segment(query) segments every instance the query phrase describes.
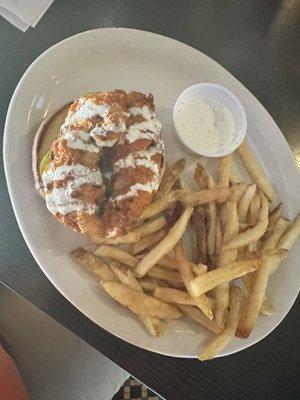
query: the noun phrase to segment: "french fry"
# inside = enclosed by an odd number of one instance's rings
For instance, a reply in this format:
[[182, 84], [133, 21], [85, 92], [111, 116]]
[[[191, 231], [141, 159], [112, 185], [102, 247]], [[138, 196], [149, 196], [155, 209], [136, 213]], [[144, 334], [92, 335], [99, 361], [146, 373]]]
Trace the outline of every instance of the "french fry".
[[[86, 267], [96, 274], [101, 280], [115, 282], [119, 280], [123, 281], [122, 277], [126, 282], [127, 286], [131, 287], [136, 290], [142, 291], [140, 286], [130, 271], [123, 272], [119, 267], [118, 269], [116, 265], [112, 268], [112, 265], [108, 266], [91, 253], [80, 247], [74, 250], [70, 253], [79, 260]], [[155, 317], [143, 316], [139, 316], [139, 317], [153, 336], [156, 337], [161, 335], [164, 331], [164, 327], [162, 323], [159, 319]], [[116, 267], [118, 272], [116, 274]], [[113, 269], [113, 272], [110, 270]]]
[[259, 249], [260, 244], [260, 240], [254, 242], [251, 242], [249, 245], [248, 243], [247, 249], [249, 252], [253, 252], [257, 251], [258, 247]]
[[217, 214], [216, 225], [216, 234], [215, 251], [215, 255], [217, 256], [221, 253], [222, 245], [222, 233], [221, 220], [219, 216]]
[[118, 262], [112, 261], [109, 265], [110, 268], [115, 275], [121, 283], [134, 290], [141, 292], [143, 292], [142, 288], [139, 283], [133, 275], [131, 271], [130, 270], [124, 271], [120, 269], [117, 263]]
[[237, 250], [231, 250], [223, 252], [219, 255], [219, 256], [217, 260], [217, 267], [220, 268], [221, 268], [227, 265], [228, 264], [233, 263], [237, 258]]
[[178, 201], [168, 209], [166, 210], [165, 214], [168, 222], [167, 227], [168, 228], [169, 228], [174, 225], [177, 220], [178, 220], [184, 209], [184, 205]]
[[[224, 156], [219, 159], [218, 168], [218, 186], [223, 187], [229, 187], [230, 181], [230, 174], [232, 165], [233, 157], [233, 153], [228, 155]], [[222, 234], [221, 225], [223, 226], [223, 230], [225, 230], [227, 215], [227, 202], [221, 206], [220, 210], [221, 220], [216, 222], [216, 247], [215, 252], [218, 256], [220, 254], [222, 246]]]
[[230, 195], [229, 200], [234, 202], [238, 202], [239, 200], [243, 194], [246, 188], [246, 186], [244, 182], [240, 182], [242, 183], [239, 183], [231, 185], [232, 194]]
[[244, 285], [248, 292], [250, 291], [254, 280], [254, 275], [253, 273], [249, 273], [249, 274], [244, 275], [241, 279]]
[[197, 250], [195, 255], [194, 256], [196, 262], [200, 262], [205, 264], [207, 261], [207, 243], [206, 226], [205, 211], [200, 207], [196, 207], [194, 210], [192, 217], [192, 220], [195, 232], [196, 240], [196, 248]]
[[[93, 253], [98, 257], [103, 257], [107, 258], [112, 259], [125, 264], [132, 268], [133, 268], [139, 263], [139, 259], [120, 248], [115, 247], [107, 245], [100, 245]], [[152, 270], [148, 272], [149, 276], [160, 279], [164, 279], [164, 280], [180, 287], [182, 286], [182, 282], [181, 277], [179, 272], [169, 270], [171, 271], [166, 270], [160, 266], [158, 265], [152, 267]], [[161, 264], [167, 265], [169, 261], [169, 265], [173, 265], [172, 263], [172, 259], [166, 257], [164, 262], [164, 258], [160, 259]], [[174, 266], [178, 265], [177, 259], [173, 258]]]
[[132, 253], [135, 254], [139, 253], [146, 249], [147, 249], [156, 244], [163, 238], [164, 238], [166, 234], [166, 230], [165, 229], [161, 229], [142, 238], [135, 243], [132, 244]]
[[195, 276], [200, 276], [202, 273], [207, 272], [207, 265], [200, 263], [197, 265], [193, 264], [191, 265], [193, 272]]
[[185, 305], [177, 305], [177, 307], [183, 314], [191, 319], [203, 327], [204, 327], [213, 333], [218, 334], [220, 333], [220, 329], [217, 326], [214, 320], [211, 320], [206, 317], [197, 307]]
[[193, 211], [193, 207], [187, 207], [175, 224], [171, 227], [167, 235], [153, 248], [150, 251], [144, 258], [140, 260], [135, 270], [135, 274], [139, 277], [141, 277], [145, 275], [162, 257], [172, 250], [175, 245], [180, 239], [186, 229], [188, 223]]
[[[102, 257], [115, 260], [133, 268], [138, 264], [140, 260], [137, 256], [133, 256], [123, 249], [108, 245], [101, 245], [94, 251], [94, 255], [98, 257]], [[166, 255], [159, 260], [157, 267], [154, 271], [152, 275], [158, 278], [157, 274], [164, 275], [164, 277], [172, 277], [171, 282], [178, 283], [182, 281], [179, 278], [180, 274], [171, 274], [176, 271], [174, 270], [179, 268], [177, 260], [173, 257]], [[169, 269], [173, 271], [166, 271], [162, 269], [165, 268]], [[158, 268], [162, 266], [163, 268]], [[168, 272], [170, 272], [169, 276]], [[162, 278], [160, 279], [166, 279]]]
[[177, 200], [183, 202], [187, 206], [198, 206], [209, 203], [214, 201], [222, 203], [227, 200], [229, 196], [233, 195], [236, 189], [236, 186], [231, 188], [224, 188], [218, 187], [211, 189], [206, 189], [199, 191], [188, 192], [184, 191], [179, 191], [176, 195]]
[[225, 205], [226, 207], [227, 215], [225, 228], [223, 236], [223, 243], [225, 244], [229, 242], [232, 238], [233, 237], [237, 235], [239, 230], [239, 220], [238, 216], [237, 203], [232, 201], [227, 201]]
[[[272, 304], [270, 302], [266, 295], [265, 294], [263, 301], [260, 312], [261, 312], [261, 314], [269, 316], [276, 314], [276, 311]], [[251, 274], [244, 275], [242, 278], [242, 280], [248, 292], [250, 292], [255, 278], [254, 273], [249, 273]]]
[[104, 263], [91, 253], [87, 251], [83, 248], [79, 247], [71, 251], [71, 254], [77, 259], [81, 262], [81, 264], [98, 276], [101, 280], [117, 281], [116, 277], [114, 275], [107, 264]]
[[210, 303], [211, 308], [213, 312], [214, 315], [215, 313], [216, 305], [216, 301], [215, 297], [208, 295], [207, 296], [207, 297]]
[[[260, 198], [260, 194], [256, 192], [254, 195], [250, 204], [249, 213], [249, 224], [252, 226], [256, 225], [258, 218], [259, 213], [261, 204]], [[240, 220], [240, 222], [240, 227], [242, 224]], [[246, 228], [243, 229], [247, 229], [247, 226]]]
[[[215, 317], [217, 326], [221, 329], [223, 329], [226, 316], [229, 304], [229, 282], [223, 282], [215, 288], [215, 294], [216, 304]], [[222, 252], [219, 256], [217, 260], [217, 264], [218, 268], [226, 267], [226, 265], [236, 261], [237, 255], [237, 250], [229, 250], [231, 251]]]
[[[219, 327], [223, 330], [224, 323], [228, 308], [229, 304], [229, 282], [223, 282], [215, 288], [216, 307], [215, 314], [216, 322]], [[226, 206], [226, 221], [223, 238], [223, 243], [227, 242], [234, 236], [238, 233], [239, 229], [239, 222], [237, 208], [237, 203], [229, 201], [223, 205], [224, 209]], [[221, 268], [230, 263], [235, 261], [237, 257], [237, 250], [228, 250], [230, 251], [221, 252], [217, 260], [217, 267]]]
[[108, 245], [100, 245], [93, 253], [94, 255], [98, 257], [102, 257], [116, 260], [127, 265], [131, 267], [135, 267], [138, 261], [136, 258], [124, 250], [123, 249]]
[[202, 165], [203, 164], [198, 163], [195, 169], [195, 174], [194, 176], [196, 181], [200, 186], [201, 188], [206, 189], [212, 189], [215, 187], [215, 183], [213, 178], [206, 168]]
[[231, 171], [229, 178], [230, 184], [235, 184], [244, 182], [243, 181], [243, 179], [239, 176], [236, 174], [232, 172]]
[[245, 231], [240, 233], [234, 237], [227, 243], [223, 247], [223, 251], [235, 249], [245, 246], [249, 244], [258, 240], [263, 235], [267, 228], [268, 224], [268, 201], [264, 194], [261, 191], [261, 208], [259, 213], [258, 220], [257, 224], [252, 228], [250, 228]]
[[[255, 193], [251, 201], [249, 208], [249, 215], [247, 219], [251, 221], [252, 222], [251, 227], [255, 226], [257, 224], [259, 215], [260, 207], [260, 202], [261, 204], [260, 197], [261, 197], [259, 193], [255, 192]], [[248, 244], [247, 249], [249, 252], [253, 252], [257, 251], [260, 246], [260, 240], [261, 242], [260, 238], [258, 241], [250, 242], [252, 243]], [[251, 204], [252, 206], [252, 211], [251, 208]]]
[[[180, 270], [180, 265], [176, 257], [166, 254], [165, 256], [160, 259], [157, 265], [161, 267], [165, 268], [169, 270]], [[191, 262], [191, 265], [198, 265]]]
[[[207, 181], [206, 170], [204, 166], [201, 164], [199, 162], [196, 166], [195, 170], [194, 177], [199, 186], [203, 189], [207, 188]], [[210, 174], [211, 179], [213, 180], [213, 179]]]
[[241, 289], [233, 285], [230, 289], [230, 298], [228, 318], [226, 324], [224, 331], [220, 334], [209, 341], [202, 350], [198, 357], [202, 361], [206, 360], [211, 359], [228, 345], [228, 344], [235, 335], [236, 330], [238, 325], [241, 304], [242, 298], [242, 293]]
[[231, 172], [232, 160], [233, 155], [232, 153], [225, 156], [221, 157], [220, 157], [219, 161], [218, 174], [218, 186], [223, 187], [227, 187], [229, 186], [230, 172]]
[[274, 200], [276, 193], [274, 188], [268, 179], [266, 175], [252, 153], [249, 147], [246, 138], [242, 144], [238, 147], [237, 152], [241, 158], [249, 174], [253, 180], [257, 185], [259, 189], [261, 189], [270, 200]]
[[246, 189], [244, 193], [239, 201], [238, 206], [238, 215], [240, 223], [246, 222], [247, 218], [248, 211], [251, 203], [256, 191], [256, 185], [254, 184], [249, 184]]
[[170, 192], [170, 191], [179, 178], [184, 169], [185, 165], [185, 159], [183, 158], [175, 162], [169, 169], [163, 177], [154, 201], [159, 198], [163, 197]]
[[[207, 169], [199, 163], [195, 170], [195, 179], [203, 190], [193, 191], [179, 179], [184, 167], [185, 159], [178, 160], [164, 175], [159, 189], [152, 202], [137, 220], [138, 225], [124, 235], [116, 238], [102, 238], [93, 236], [92, 240], [100, 246], [92, 253], [80, 248], [73, 250], [72, 254], [87, 268], [100, 277], [103, 288], [114, 299], [134, 312], [153, 336], [160, 336], [164, 331], [164, 323], [159, 319], [178, 319], [182, 313], [209, 330], [219, 335], [208, 344], [199, 355], [199, 359], [208, 359], [224, 348], [234, 335], [248, 337], [254, 326], [259, 314], [272, 315], [276, 311], [265, 294], [270, 275], [274, 272], [300, 234], [300, 214], [289, 228], [289, 221], [281, 217], [282, 203], [270, 212], [268, 198], [273, 199], [276, 193], [245, 141], [237, 151], [254, 182], [247, 186], [240, 177], [231, 172], [233, 154], [220, 158], [217, 183]], [[192, 215], [194, 238], [194, 259], [198, 264], [188, 261], [181, 239]], [[238, 320], [242, 294], [240, 289], [229, 285], [230, 281], [241, 277], [249, 294], [238, 324]], [[120, 244], [132, 245], [123, 248], [112, 246]], [[215, 270], [208, 271], [207, 264]]]
[[221, 268], [216, 269], [203, 274], [198, 277], [194, 278], [190, 283], [192, 292], [195, 296], [199, 296], [203, 294], [224, 282], [227, 282], [236, 279], [261, 267], [262, 263], [262, 257], [259, 258], [242, 260], [238, 261], [228, 264]]
[[287, 251], [278, 253], [272, 257], [270, 256], [263, 256], [263, 264], [258, 271], [257, 270], [254, 276], [254, 281], [251, 288], [246, 304], [242, 312], [241, 318], [239, 322], [237, 332], [237, 336], [244, 338], [246, 338], [249, 336], [253, 329], [260, 312], [264, 299], [271, 270], [273, 264], [279, 264], [282, 259], [287, 255]]
[[227, 214], [226, 203], [221, 206], [219, 211], [220, 219], [221, 224], [222, 232], [224, 232], [226, 224]]
[[187, 305], [191, 305], [196, 306], [196, 302], [195, 301], [189, 294], [189, 293], [174, 288], [162, 287], [156, 287], [153, 293], [153, 296], [159, 300], [160, 300], [166, 303], [170, 303]]
[[245, 256], [247, 252], [246, 249], [247, 251], [246, 247], [242, 247], [237, 250], [238, 251], [237, 260], [242, 260], [246, 258], [249, 258]]
[[[163, 322], [158, 319], [158, 318], [154, 316], [138, 315], [138, 317], [148, 330], [153, 337], [157, 337], [161, 336], [164, 332], [165, 328]], [[121, 283], [125, 283], [128, 287], [141, 292], [143, 291], [141, 286], [135, 278], [130, 270], [124, 272], [118, 268], [117, 271], [114, 268], [113, 271], [114, 273], [120, 281]], [[119, 278], [124, 276], [125, 282]], [[109, 266], [112, 268], [112, 265]]]
[[254, 226], [257, 224], [253, 224], [249, 222], [245, 222], [243, 223], [239, 223], [239, 231], [241, 232], [253, 227]]
[[198, 262], [199, 254], [199, 250], [197, 244], [197, 237], [195, 228], [193, 220], [193, 216], [192, 214], [191, 223], [191, 228], [192, 226], [191, 232], [191, 236], [190, 240], [191, 248], [192, 259], [194, 263]]
[[178, 270], [179, 268], [178, 262], [176, 258], [173, 256], [169, 256], [171, 255], [167, 254], [161, 258], [158, 263], [158, 265], [164, 268], [172, 270]]
[[156, 285], [153, 281], [149, 279], [143, 278], [144, 279], [140, 279], [139, 282], [142, 288], [147, 291], [152, 292], [155, 290]]
[[[216, 236], [216, 217], [217, 219], [216, 204], [213, 202], [209, 202], [207, 206], [206, 213], [207, 242], [207, 254], [211, 257], [215, 254]], [[208, 171], [199, 163], [198, 163], [195, 170], [195, 179], [198, 183], [203, 189], [213, 189], [215, 186], [214, 180]]]
[[273, 305], [272, 305], [269, 300], [265, 295], [261, 308], [260, 313], [267, 316], [271, 316], [276, 314], [276, 311]]
[[164, 331], [164, 326], [163, 322], [156, 317], [152, 316], [138, 315], [138, 318], [141, 320], [148, 330], [153, 337], [158, 337], [163, 335]]
[[[120, 277], [125, 279], [128, 287], [133, 286], [134, 281], [135, 290], [142, 290], [130, 270], [125, 273], [119, 268], [113, 270], [112, 272], [109, 267], [95, 256], [87, 251], [81, 247], [76, 248], [70, 253], [79, 260], [86, 267], [96, 274], [101, 280], [114, 282], [119, 280], [121, 281]], [[158, 318], [154, 317], [142, 316], [138, 316], [146, 326], [150, 332], [152, 336], [156, 337], [161, 335], [164, 331], [164, 327], [162, 323]], [[114, 267], [116, 268], [116, 264]]]
[[[139, 282], [135, 278], [130, 270], [123, 271], [118, 267], [117, 262], [110, 262], [110, 267], [114, 273], [121, 283], [130, 288], [139, 292], [144, 292]], [[153, 316], [141, 315], [137, 315], [141, 321], [145, 326], [153, 337], [161, 336], [164, 332], [164, 326], [162, 322], [157, 317]]]
[[134, 276], [131, 270], [127, 270], [125, 273], [126, 276], [128, 281], [128, 286], [138, 291], [143, 291], [142, 288], [137, 280]]
[[162, 197], [160, 197], [154, 201], [142, 212], [140, 216], [137, 220], [138, 224], [146, 220], [159, 214], [170, 206], [175, 203], [176, 199], [176, 195], [177, 191], [172, 191]]
[[148, 275], [155, 278], [162, 279], [173, 284], [174, 285], [178, 284], [182, 287], [182, 281], [180, 273], [176, 271], [167, 270], [157, 265], [155, 265], [148, 271]]
[[161, 215], [150, 221], [148, 221], [134, 228], [126, 234], [122, 236], [119, 236], [115, 238], [106, 238], [95, 236], [92, 237], [92, 241], [97, 244], [106, 244], [117, 245], [126, 243], [131, 244], [129, 243], [134, 243], [146, 236], [155, 232], [156, 232], [165, 227], [167, 222], [165, 216]]
[[276, 247], [280, 239], [289, 226], [289, 220], [288, 220], [281, 217], [277, 220], [277, 222], [273, 230], [273, 231], [272, 235], [268, 237], [265, 241], [264, 240], [261, 247], [261, 251], [265, 251], [273, 249]]
[[291, 227], [285, 232], [279, 241], [278, 245], [278, 249], [279, 248], [290, 250], [300, 234], [300, 212], [296, 217], [292, 223]]
[[127, 307], [132, 311], [137, 314], [157, 317], [163, 319], [177, 319], [181, 317], [181, 312], [177, 308], [172, 305], [162, 302], [150, 296], [138, 291], [130, 289], [124, 285], [120, 283], [116, 282], [106, 282], [102, 281], [101, 284], [105, 291], [113, 298], [119, 303]]
[[180, 271], [182, 279], [188, 292], [197, 303], [197, 307], [201, 309], [205, 316], [212, 320], [213, 316], [211, 308], [210, 303], [206, 295], [199, 296], [195, 296], [191, 288], [191, 282], [194, 277], [191, 265], [189, 261], [186, 257], [184, 247], [181, 239], [176, 245], [175, 248], [175, 254], [178, 261], [180, 265]]
[[215, 288], [215, 299], [216, 305], [214, 314], [215, 316], [215, 320], [217, 325], [220, 329], [221, 331], [224, 327], [224, 324], [228, 309], [229, 303], [229, 282], [223, 282]]
[[244, 257], [248, 259], [252, 259], [262, 257], [262, 256], [277, 257], [279, 253], [279, 255], [285, 254], [285, 250], [280, 248], [279, 249], [277, 245], [274, 249], [263, 251], [260, 250], [252, 252], [246, 251], [244, 253]]
[[217, 214], [216, 205], [214, 202], [210, 202], [207, 206], [206, 220], [207, 228], [207, 252], [210, 257], [211, 257], [215, 254], [216, 250], [216, 226]]
[[277, 221], [281, 215], [283, 207], [283, 205], [284, 204], [280, 203], [269, 213], [269, 221], [267, 229], [263, 237], [263, 239], [267, 239], [268, 237], [272, 235], [273, 231], [274, 228], [277, 222]]

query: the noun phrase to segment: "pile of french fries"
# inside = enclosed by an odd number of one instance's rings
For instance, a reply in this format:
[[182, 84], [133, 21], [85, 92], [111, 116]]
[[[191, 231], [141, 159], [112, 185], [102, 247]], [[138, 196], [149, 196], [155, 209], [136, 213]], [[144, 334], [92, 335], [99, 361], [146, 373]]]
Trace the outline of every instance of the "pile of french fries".
[[[159, 190], [150, 206], [143, 212], [134, 228], [125, 235], [115, 238], [92, 237], [93, 242], [99, 246], [92, 252], [79, 248], [72, 251], [72, 255], [97, 276], [103, 289], [116, 301], [136, 314], [153, 337], [163, 335], [165, 328], [165, 321], [179, 318], [184, 315], [208, 330], [213, 334], [199, 354], [200, 361], [210, 359], [225, 348], [233, 337], [247, 338], [251, 333], [260, 314], [264, 317], [276, 312], [266, 294], [269, 278], [274, 273], [300, 234], [300, 215], [291, 223], [282, 216], [282, 203], [272, 209], [271, 203], [276, 197], [275, 190], [251, 152], [246, 141], [236, 150], [253, 181], [248, 185], [232, 172], [233, 154], [218, 159], [218, 175], [215, 179], [204, 166], [198, 163], [194, 173], [199, 190], [182, 189], [181, 176], [185, 166], [184, 158], [178, 161], [168, 169], [163, 177]], [[189, 224], [192, 229], [192, 254], [188, 258], [182, 238]]]

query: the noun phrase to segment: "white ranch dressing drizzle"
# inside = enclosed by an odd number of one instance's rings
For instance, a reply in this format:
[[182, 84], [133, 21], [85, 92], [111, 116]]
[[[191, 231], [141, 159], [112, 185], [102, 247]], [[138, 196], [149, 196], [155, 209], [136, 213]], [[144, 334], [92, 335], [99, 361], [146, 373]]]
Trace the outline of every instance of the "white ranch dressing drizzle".
[[160, 122], [156, 117], [154, 112], [148, 107], [144, 105], [143, 107], [130, 107], [129, 112], [133, 115], [140, 115], [146, 120], [140, 123], [136, 123], [129, 127], [125, 137], [129, 143], [133, 142], [140, 139], [147, 139], [156, 142], [160, 141], [160, 137], [162, 126]]
[[102, 175], [99, 168], [93, 170], [81, 164], [73, 164], [69, 165], [62, 165], [53, 170], [48, 169], [43, 173], [42, 177], [45, 187], [54, 181], [64, 180], [67, 178], [73, 178], [73, 185], [76, 189], [85, 184], [102, 185], [103, 183]]
[[235, 132], [235, 125], [232, 113], [227, 107], [217, 100], [209, 98], [202, 98], [192, 97], [183, 103], [176, 116], [176, 122], [181, 133], [189, 147], [202, 149], [209, 153], [213, 153], [220, 150], [226, 142], [230, 141]]
[[113, 169], [113, 173], [117, 173], [122, 169], [131, 167], [134, 168], [137, 166], [144, 166], [152, 170], [154, 174], [159, 174], [159, 170], [158, 165], [151, 159], [154, 155], [161, 152], [156, 147], [152, 146], [146, 150], [137, 151], [128, 155], [124, 158], [120, 159], [114, 163]]
[[[116, 143], [118, 139], [110, 140], [105, 140], [107, 133], [112, 131], [114, 132], [121, 133], [126, 131], [126, 123], [120, 118], [115, 124], [111, 119], [110, 111], [111, 107], [105, 104], [97, 104], [90, 99], [80, 98], [77, 107], [75, 111], [69, 112], [61, 129], [61, 136], [59, 137], [66, 139], [69, 147], [72, 148], [93, 153], [95, 152], [99, 152], [101, 147], [111, 147]], [[103, 118], [101, 125], [97, 125], [89, 132], [78, 130], [71, 128], [71, 124], [79, 123], [98, 116]], [[120, 114], [125, 117], [128, 114], [123, 112]]]
[[[122, 120], [120, 124], [116, 125], [107, 117], [109, 113], [109, 107], [104, 104], [96, 104], [90, 99], [81, 98], [75, 111], [69, 112], [61, 128], [61, 133], [60, 137], [66, 139], [68, 147], [92, 153], [99, 153], [101, 147], [107, 146], [111, 146], [117, 141], [94, 140], [101, 136], [105, 137], [108, 130], [123, 130], [127, 128]], [[50, 191], [46, 190], [45, 195], [46, 204], [48, 208], [53, 214], [60, 213], [64, 215], [76, 211], [76, 212], [83, 211], [93, 215], [97, 210], [96, 204], [85, 204], [82, 200], [73, 197], [74, 191], [84, 184], [103, 185], [102, 174], [99, 169], [94, 171], [80, 164], [75, 165], [64, 165], [57, 168], [53, 171], [49, 170], [44, 172], [42, 179], [45, 186], [49, 185], [52, 182], [65, 179], [70, 176], [74, 179], [67, 181], [65, 187], [54, 188]], [[88, 132], [81, 130], [72, 129], [71, 125], [77, 122], [91, 118], [98, 116], [103, 118], [103, 127], [95, 127], [92, 132]]]
[[131, 197], [135, 197], [139, 195], [139, 191], [151, 192], [158, 189], [160, 181], [159, 167], [152, 159], [153, 156], [158, 153], [163, 153], [164, 149], [164, 145], [160, 136], [162, 127], [161, 123], [156, 117], [154, 112], [145, 105], [142, 107], [130, 107], [129, 112], [133, 115], [141, 115], [145, 121], [136, 123], [129, 127], [125, 136], [126, 140], [130, 143], [137, 141], [135, 140], [144, 139], [150, 140], [155, 144], [145, 150], [139, 151], [129, 154], [126, 158], [118, 160], [114, 165], [113, 172], [116, 173], [121, 169], [130, 167], [134, 168], [137, 166], [144, 166], [152, 170], [153, 174], [153, 178], [146, 183], [138, 183], [131, 185], [127, 192], [119, 195], [111, 199], [112, 202], [118, 202]]
[[99, 208], [94, 204], [87, 204], [82, 201], [78, 198], [72, 197], [73, 189], [69, 181], [65, 187], [57, 188], [53, 188], [51, 192], [45, 194], [46, 203], [48, 208], [50, 212], [54, 214], [59, 213], [63, 215], [66, 215], [75, 211], [78, 212], [83, 211], [89, 214], [94, 214]]
[[90, 153], [99, 153], [100, 149], [97, 145], [92, 142], [90, 135], [88, 132], [81, 130], [73, 130], [66, 128], [62, 128], [61, 133], [61, 138], [62, 138], [66, 139], [68, 147], [84, 151], [88, 151]]
[[97, 104], [89, 98], [88, 99], [81, 97], [75, 110], [76, 111], [69, 112], [65, 120], [64, 125], [70, 125], [79, 121], [92, 118], [98, 116], [105, 118], [109, 111], [109, 107], [105, 104]]
[[[96, 104], [90, 99], [81, 98], [77, 106], [76, 110], [68, 114], [61, 129], [61, 138], [65, 139], [69, 147], [93, 153], [98, 153], [102, 147], [112, 147], [119, 139], [105, 140], [108, 132], [112, 131], [121, 133], [126, 131], [126, 124], [121, 118], [117, 123], [113, 123], [110, 118], [109, 111], [109, 106], [102, 104]], [[128, 113], [123, 112], [122, 116], [137, 115], [142, 115], [145, 121], [131, 125], [125, 135], [126, 140], [130, 143], [140, 139], [148, 139], [154, 144], [149, 149], [129, 154], [125, 159], [118, 160], [114, 165], [114, 173], [117, 173], [120, 169], [142, 165], [152, 170], [153, 174], [153, 179], [144, 184], [138, 183], [131, 185], [127, 193], [112, 198], [111, 201], [117, 202], [130, 197], [138, 196], [139, 191], [144, 191], [151, 192], [158, 189], [160, 180], [159, 168], [157, 164], [151, 159], [153, 155], [164, 152], [164, 144], [160, 136], [161, 132], [161, 124], [156, 117], [154, 112], [146, 106], [141, 107], [131, 107]], [[103, 184], [102, 176], [100, 170], [92, 170], [80, 164], [73, 165], [64, 165], [57, 168], [54, 171], [48, 170], [43, 173], [42, 178], [45, 187], [54, 181], [63, 180], [70, 177], [73, 178], [67, 180], [65, 186], [53, 189], [45, 192], [45, 196], [47, 207], [53, 214], [60, 213], [64, 215], [68, 214], [74, 211], [84, 211], [91, 215], [99, 209], [95, 204], [86, 204], [79, 199], [73, 197], [74, 191], [84, 184], [101, 185]], [[93, 128], [91, 132], [86, 132], [82, 130], [77, 130], [70, 127], [73, 123], [99, 116], [103, 118], [102, 124]]]
[[118, 202], [125, 199], [138, 196], [139, 195], [139, 191], [142, 191], [151, 192], [158, 189], [159, 183], [157, 180], [153, 180], [143, 184], [141, 183], [137, 183], [133, 185], [131, 185], [128, 191], [124, 194], [119, 195], [109, 200], [112, 202]]
[[158, 189], [160, 181], [159, 166], [150, 158], [159, 151], [154, 147], [153, 147], [152, 151], [144, 150], [129, 154], [126, 158], [118, 160], [114, 165], [113, 169], [113, 173], [116, 173], [122, 169], [130, 167], [134, 168], [137, 166], [143, 166], [150, 169], [153, 173], [152, 179], [146, 183], [137, 183], [129, 187], [128, 191], [124, 194], [119, 195], [110, 200], [113, 202], [116, 202], [132, 197], [138, 196], [138, 191], [144, 191], [151, 192]]
[[97, 208], [96, 204], [86, 204], [81, 200], [73, 196], [75, 190], [86, 184], [101, 186], [103, 182], [102, 176], [99, 168], [94, 170], [80, 164], [74, 164], [72, 165], [61, 165], [53, 171], [49, 169], [42, 174], [42, 179], [45, 187], [47, 188], [47, 186], [55, 181], [66, 180], [64, 186], [57, 188], [53, 188], [50, 190], [45, 189], [45, 198], [48, 209], [54, 214], [59, 213], [65, 215], [75, 211], [77, 212], [82, 211], [92, 214], [96, 212]]

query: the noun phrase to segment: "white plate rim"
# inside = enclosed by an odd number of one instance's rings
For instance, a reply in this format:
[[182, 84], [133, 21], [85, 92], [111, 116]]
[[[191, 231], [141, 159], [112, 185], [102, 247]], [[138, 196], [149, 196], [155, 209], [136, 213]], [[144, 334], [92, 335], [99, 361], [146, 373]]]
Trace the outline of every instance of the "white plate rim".
[[[284, 149], [284, 161], [292, 167], [291, 171], [294, 175], [294, 179], [299, 178], [299, 174], [297, 168], [292, 152], [284, 136], [276, 123], [272, 117], [257, 98], [236, 78], [224, 67], [206, 54], [195, 48], [187, 44], [166, 36], [147, 31], [123, 27], [112, 27], [110, 28], [101, 28], [89, 30], [75, 34], [53, 45], [40, 54], [30, 65], [26, 70], [17, 85], [9, 104], [5, 123], [3, 141], [3, 159], [5, 176], [9, 194], [16, 219], [23, 237], [33, 257], [44, 273], [57, 290], [76, 308], [85, 315], [81, 310], [79, 306], [74, 304], [59, 288], [59, 286], [51, 277], [39, 261], [39, 256], [31, 250], [30, 240], [23, 228], [21, 220], [21, 214], [17, 209], [14, 199], [14, 194], [12, 181], [10, 172], [8, 168], [8, 155], [6, 149], [6, 145], [9, 129], [10, 131], [10, 115], [16, 99], [23, 84], [30, 72], [40, 60], [50, 52], [67, 42], [75, 39], [80, 36], [87, 35], [96, 31], [117, 31], [124, 32], [129, 31], [144, 35], [155, 36], [161, 40], [169, 40], [174, 42], [179, 46], [188, 47], [190, 51], [200, 53], [224, 71], [243, 87], [243, 88], [255, 101], [269, 118], [270, 123], [272, 122], [274, 131], [276, 131], [276, 139], [281, 142], [280, 144]], [[273, 327], [271, 331], [268, 332], [244, 346], [239, 346], [235, 351], [229, 352], [224, 351], [216, 357], [221, 357], [238, 352], [252, 346], [273, 332], [276, 327], [282, 322], [294, 303], [299, 293], [300, 287], [297, 292], [290, 298], [290, 305], [281, 318]], [[182, 355], [165, 353], [157, 350], [137, 345], [132, 341], [123, 338], [114, 332], [108, 332], [131, 344], [159, 354], [180, 358], [197, 358], [197, 355]], [[298, 191], [300, 195], [300, 186]], [[100, 326], [105, 331], [106, 329]]]

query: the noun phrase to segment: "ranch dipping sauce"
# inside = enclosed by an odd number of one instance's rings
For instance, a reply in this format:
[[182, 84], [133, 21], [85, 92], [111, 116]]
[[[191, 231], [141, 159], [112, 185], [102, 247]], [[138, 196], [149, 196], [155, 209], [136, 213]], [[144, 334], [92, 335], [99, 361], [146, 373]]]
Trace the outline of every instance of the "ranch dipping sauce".
[[192, 97], [187, 99], [177, 111], [175, 118], [177, 127], [183, 140], [188, 147], [197, 150], [205, 152], [208, 155], [212, 155], [223, 150], [227, 143], [232, 141], [235, 134], [235, 125], [233, 116], [230, 110], [222, 103], [214, 99], [207, 97]]

